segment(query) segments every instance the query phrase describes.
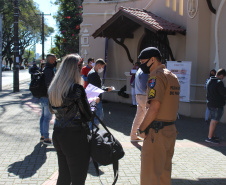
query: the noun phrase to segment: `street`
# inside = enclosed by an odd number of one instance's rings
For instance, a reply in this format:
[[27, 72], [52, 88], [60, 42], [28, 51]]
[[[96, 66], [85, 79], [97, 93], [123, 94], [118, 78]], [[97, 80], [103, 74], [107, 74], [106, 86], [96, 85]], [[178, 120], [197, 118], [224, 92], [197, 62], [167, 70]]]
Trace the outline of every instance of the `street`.
[[[3, 90], [5, 85], [6, 86], [13, 84], [13, 70], [9, 71], [2, 71], [2, 88]], [[19, 81], [23, 81], [23, 80], [31, 78], [30, 77], [30, 73], [29, 75], [28, 69], [22, 69], [24, 70], [19, 70]]]

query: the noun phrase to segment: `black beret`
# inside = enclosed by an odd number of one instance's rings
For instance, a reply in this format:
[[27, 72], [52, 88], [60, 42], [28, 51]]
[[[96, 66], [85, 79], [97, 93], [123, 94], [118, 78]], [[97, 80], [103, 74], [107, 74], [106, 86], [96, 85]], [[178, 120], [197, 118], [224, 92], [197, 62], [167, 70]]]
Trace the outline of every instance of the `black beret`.
[[161, 53], [160, 52], [157, 48], [153, 47], [150, 47], [146, 48], [141, 51], [139, 57], [138, 55], [138, 59], [148, 59], [154, 57], [160, 56], [161, 58]]

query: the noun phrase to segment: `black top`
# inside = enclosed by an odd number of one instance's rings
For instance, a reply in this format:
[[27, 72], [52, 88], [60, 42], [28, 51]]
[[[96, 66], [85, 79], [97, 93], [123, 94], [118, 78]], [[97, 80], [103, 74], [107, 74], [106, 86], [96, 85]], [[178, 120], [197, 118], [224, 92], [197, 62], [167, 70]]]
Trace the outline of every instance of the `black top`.
[[207, 83], [207, 106], [210, 107], [220, 108], [224, 106], [225, 104], [226, 89], [222, 81], [216, 77], [211, 77], [209, 81]]
[[[90, 83], [91, 84], [99, 88], [100, 88], [105, 91], [108, 91], [108, 88], [103, 86], [102, 87], [102, 82], [99, 75], [94, 69], [93, 67], [88, 74], [87, 79], [87, 85]], [[102, 93], [99, 95], [100, 99], [101, 101], [102, 99]]]
[[46, 63], [46, 65], [43, 71], [44, 72], [45, 80], [45, 84], [48, 90], [48, 88], [54, 76], [54, 72], [53, 68], [54, 70], [54, 65], [49, 63]]
[[[82, 126], [85, 122], [85, 126], [88, 126], [87, 122], [91, 120], [92, 116], [92, 112], [93, 111], [95, 111], [96, 106], [96, 102], [92, 102], [90, 106], [84, 89], [83, 86], [82, 86], [78, 84], [74, 84], [73, 88], [69, 91], [68, 95], [64, 98], [63, 97], [63, 102], [62, 106], [58, 107], [50, 106], [50, 108], [55, 115], [56, 117], [56, 121], [54, 127], [55, 128], [75, 127]], [[91, 107], [92, 109], [92, 111], [91, 112]]]
[[[102, 88], [102, 82], [99, 75], [98, 74], [94, 69], [93, 67], [88, 74], [87, 77], [87, 85], [90, 83], [91, 84], [106, 91], [106, 89]], [[102, 92], [99, 96], [100, 100], [102, 100]]]
[[36, 66], [38, 65], [33, 65], [33, 66], [29, 68], [29, 72], [31, 75], [31, 79], [35, 78], [34, 77], [34, 74], [38, 72], [39, 71], [39, 67]]
[[93, 67], [88, 74], [87, 79], [87, 85], [90, 83], [95, 86], [99, 88], [101, 88], [101, 81], [100, 77], [96, 71], [95, 71]]

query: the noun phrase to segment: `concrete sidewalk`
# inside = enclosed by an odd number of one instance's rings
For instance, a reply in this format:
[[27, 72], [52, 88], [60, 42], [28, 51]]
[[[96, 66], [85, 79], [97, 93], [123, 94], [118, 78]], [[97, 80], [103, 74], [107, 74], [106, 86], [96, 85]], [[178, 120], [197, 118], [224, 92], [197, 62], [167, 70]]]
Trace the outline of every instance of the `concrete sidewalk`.
[[[0, 113], [1, 117], [0, 126], [0, 138], [1, 142], [0, 149], [0, 185], [23, 184], [46, 184], [44, 185], [56, 184], [58, 166], [56, 153], [54, 147], [47, 147], [39, 143], [40, 134], [39, 131], [39, 120], [41, 111], [38, 99], [33, 98], [28, 89], [28, 85], [29, 81], [24, 80], [20, 85], [20, 92], [16, 93], [12, 93], [12, 86], [7, 87], [7, 89], [0, 92]], [[217, 135], [221, 137], [221, 144], [217, 145], [211, 144], [206, 144], [204, 141], [208, 132], [208, 127], [202, 119], [194, 119], [182, 116], [177, 120], [176, 125], [179, 132], [177, 139], [173, 161], [172, 180], [172, 185], [226, 185], [226, 124], [220, 123], [217, 128]], [[107, 102], [103, 104], [105, 116], [104, 121], [107, 125], [112, 133], [123, 145], [125, 152], [125, 157], [120, 160], [119, 173], [119, 177], [117, 184], [122, 185], [139, 184], [141, 143], [135, 144], [131, 144], [129, 135], [136, 109], [125, 104]], [[111, 184], [113, 181], [113, 170], [111, 165], [107, 166], [101, 166], [101, 179], [104, 184]], [[99, 179], [95, 174], [95, 170], [91, 162], [86, 182], [87, 185], [100, 184]], [[50, 126], [50, 134], [52, 134], [53, 120]]]

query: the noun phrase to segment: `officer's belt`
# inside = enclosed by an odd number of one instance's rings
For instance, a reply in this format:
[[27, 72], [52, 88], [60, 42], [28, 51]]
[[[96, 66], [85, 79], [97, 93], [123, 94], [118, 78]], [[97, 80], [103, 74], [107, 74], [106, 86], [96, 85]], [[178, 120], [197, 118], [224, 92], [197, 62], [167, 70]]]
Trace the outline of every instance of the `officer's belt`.
[[154, 129], [157, 134], [159, 132], [157, 131], [165, 127], [166, 126], [172, 125], [175, 123], [173, 122], [167, 122], [157, 121], [153, 121], [145, 130], [145, 134], [147, 135], [149, 131], [150, 128], [153, 128]]

